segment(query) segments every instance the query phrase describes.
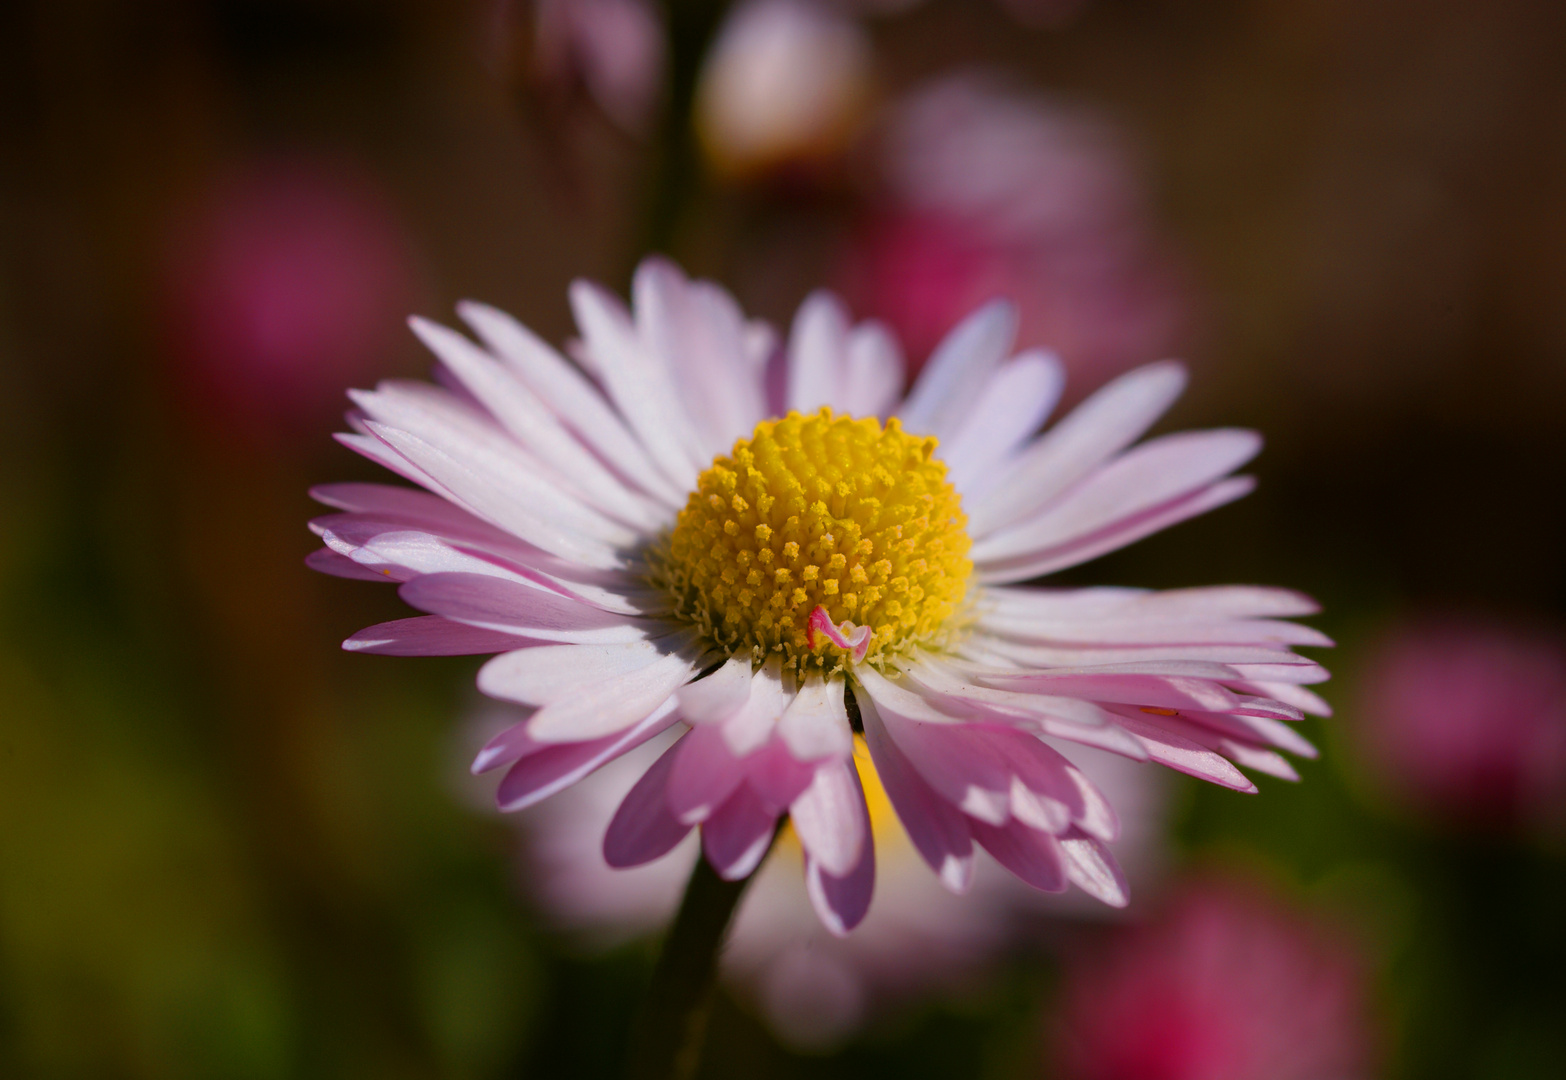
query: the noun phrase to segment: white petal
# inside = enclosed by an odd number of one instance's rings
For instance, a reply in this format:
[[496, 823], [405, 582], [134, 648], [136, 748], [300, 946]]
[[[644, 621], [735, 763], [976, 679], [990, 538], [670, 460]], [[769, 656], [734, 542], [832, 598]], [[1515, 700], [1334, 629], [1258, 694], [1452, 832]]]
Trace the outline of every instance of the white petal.
[[573, 507], [561, 493], [502, 460], [486, 456], [466, 456], [460, 460], [403, 430], [374, 424], [375, 435], [434, 479], [459, 505], [524, 540], [566, 560], [602, 568], [618, 568], [624, 562], [614, 549], [615, 543], [628, 543], [635, 537], [627, 531], [625, 540], [609, 539], [617, 532], [605, 522], [581, 522], [593, 531], [585, 533], [572, 527], [580, 521], [585, 510], [578, 505]]
[[915, 434], [934, 434], [944, 439], [961, 428], [982, 392], [989, 375], [1007, 355], [1015, 339], [1017, 320], [1015, 307], [1007, 301], [992, 301], [967, 317], [952, 330], [935, 349], [898, 413], [905, 427]]
[[983, 563], [977, 566], [978, 579], [984, 583], [1007, 583], [1027, 580], [1074, 566], [1119, 549], [1180, 522], [1215, 509], [1244, 496], [1254, 489], [1256, 480], [1248, 475], [1228, 478], [1157, 510], [1132, 519], [1100, 533], [1061, 546], [1013, 559]]
[[[852, 754], [853, 742], [844, 702], [845, 683], [841, 677], [823, 679], [819, 673], [810, 672], [778, 723], [778, 734], [795, 758], [804, 762], [830, 757], [845, 757]], [[831, 871], [840, 877], [845, 869]]]
[[992, 375], [967, 420], [949, 439], [943, 441], [939, 450], [949, 469], [948, 477], [965, 499], [977, 498], [999, 478], [1002, 466], [1021, 445], [1038, 430], [1058, 400], [1064, 385], [1064, 369], [1056, 356], [1036, 350], [1024, 353], [999, 368]]
[[1101, 388], [1018, 456], [998, 484], [967, 508], [972, 536], [983, 536], [997, 528], [1028, 517], [1144, 433], [1182, 392], [1186, 381], [1184, 367], [1167, 360], [1132, 371]]
[[636, 327], [672, 374], [693, 425], [698, 429], [708, 459], [728, 451], [736, 439], [749, 433], [766, 413], [759, 379], [748, 363], [745, 318], [728, 292], [710, 282], [689, 282], [678, 268], [663, 258], [648, 258], [638, 268], [633, 280]]
[[641, 530], [658, 529], [668, 524], [667, 508], [655, 505], [624, 487], [574, 435], [562, 426], [550, 409], [525, 384], [469, 340], [453, 330], [417, 317], [409, 321], [415, 332], [462, 384], [516, 440], [564, 479], [591, 506]]
[[832, 876], [843, 877], [858, 863], [863, 845], [869, 841], [867, 812], [863, 795], [850, 758], [832, 761], [817, 768], [811, 784], [790, 806], [790, 820], [806, 852]]
[[747, 654], [742, 657], [732, 657], [719, 668], [706, 677], [683, 686], [678, 692], [681, 718], [692, 724], [715, 724], [724, 722], [738, 713], [749, 699], [752, 682], [752, 662]]
[[1089, 476], [1034, 517], [977, 539], [970, 554], [976, 563], [988, 563], [1031, 555], [1077, 541], [1143, 514], [1209, 485], [1250, 460], [1260, 450], [1261, 438], [1254, 432], [1236, 429], [1176, 433], [1142, 444]]
[[743, 708], [722, 723], [721, 731], [728, 746], [737, 757], [742, 757], [760, 748], [772, 737], [777, 723], [791, 702], [791, 688], [785, 685], [780, 658], [774, 653], [753, 676], [750, 694]]
[[458, 313], [502, 360], [539, 395], [584, 443], [592, 447], [613, 469], [672, 509], [683, 507], [686, 489], [678, 488], [652, 466], [643, 448], [594, 386], [559, 354], [509, 315], [486, 305], [466, 300], [458, 305]]
[[572, 645], [542, 646], [519, 650], [496, 657], [480, 668], [477, 685], [482, 692], [491, 696], [524, 704], [543, 706], [587, 692], [593, 685], [641, 670], [675, 653], [685, 650], [697, 640], [694, 632], [687, 632], [659, 641], [646, 640], [615, 645]]
[[669, 374], [647, 351], [618, 301], [595, 285], [581, 280], [572, 283], [569, 298], [587, 350], [592, 354], [610, 398], [662, 472], [679, 490], [694, 490], [699, 470], [708, 464], [683, 403], [679, 399]]
[[788, 344], [787, 409], [807, 416], [825, 405], [840, 411], [847, 411], [846, 397], [843, 393], [847, 371], [848, 314], [841, 301], [830, 292], [819, 290], [807, 297], [796, 314]]
[[879, 322], [867, 321], [859, 324], [850, 332], [847, 351], [847, 370], [842, 393], [843, 406], [850, 415], [856, 417], [885, 417], [894, 406], [902, 389], [905, 367], [902, 351], [890, 331]]

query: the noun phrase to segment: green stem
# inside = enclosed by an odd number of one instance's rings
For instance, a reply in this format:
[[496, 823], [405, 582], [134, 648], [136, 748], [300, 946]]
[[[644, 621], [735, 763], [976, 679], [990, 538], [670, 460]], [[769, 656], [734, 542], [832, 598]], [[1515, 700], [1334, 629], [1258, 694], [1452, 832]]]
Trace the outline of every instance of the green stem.
[[688, 883], [679, 911], [664, 946], [633, 1031], [628, 1073], [629, 1080], [690, 1080], [696, 1075], [714, 994], [718, 962], [725, 934], [749, 878], [727, 882], [714, 871], [704, 857], [699, 859]]

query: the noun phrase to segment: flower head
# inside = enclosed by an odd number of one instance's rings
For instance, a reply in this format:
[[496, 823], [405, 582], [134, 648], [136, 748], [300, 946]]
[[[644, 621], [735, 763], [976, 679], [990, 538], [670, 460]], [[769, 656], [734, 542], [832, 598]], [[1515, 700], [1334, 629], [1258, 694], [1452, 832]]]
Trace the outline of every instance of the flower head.
[[532, 711], [480, 751], [474, 771], [508, 767], [498, 795], [507, 810], [533, 804], [677, 724], [684, 732], [627, 793], [603, 840], [607, 862], [625, 868], [660, 858], [699, 826], [706, 858], [726, 878], [748, 876], [765, 854], [784, 813], [801, 845], [808, 896], [826, 927], [844, 933], [864, 918], [875, 880], [873, 836], [853, 741], [861, 731], [881, 782], [914, 846], [952, 891], [968, 888], [976, 843], [1026, 882], [1049, 892], [1077, 886], [1112, 905], [1126, 903], [1125, 883], [1106, 847], [1119, 825], [1104, 796], [1051, 742], [1075, 741], [1254, 791], [1233, 763], [1292, 778], [1293, 770], [1272, 748], [1313, 752], [1286, 724], [1320, 703], [1303, 685], [1326, 675], [1289, 646], [1327, 643], [1316, 631], [1279, 619], [1315, 610], [1301, 595], [1253, 586], [1155, 593], [1131, 589], [1043, 590], [1011, 585], [1087, 560], [1246, 493], [1252, 482], [1228, 475], [1260, 447], [1252, 432], [1223, 430], [1164, 436], [1128, 450], [1184, 386], [1179, 365], [1155, 364], [1111, 384], [1042, 436], [1034, 434], [1061, 391], [1061, 370], [1043, 353], [1010, 354], [1017, 320], [1007, 304], [985, 306], [950, 334], [905, 399], [896, 344], [875, 324], [852, 325], [837, 299], [818, 293], [801, 306], [784, 353], [785, 385], [768, 394], [772, 332], [745, 319], [728, 294], [654, 259], [636, 273], [633, 312], [585, 282], [572, 288], [584, 374], [514, 321], [478, 304], [459, 309], [484, 345], [420, 319], [414, 328], [440, 358], [447, 387], [395, 382], [352, 395], [359, 409], [343, 442], [427, 489], [334, 484], [315, 495], [341, 512], [314, 523], [327, 546], [311, 560], [324, 571], [400, 582], [402, 598], [429, 615], [367, 628], [345, 647], [395, 654], [500, 653], [479, 671], [479, 689]]

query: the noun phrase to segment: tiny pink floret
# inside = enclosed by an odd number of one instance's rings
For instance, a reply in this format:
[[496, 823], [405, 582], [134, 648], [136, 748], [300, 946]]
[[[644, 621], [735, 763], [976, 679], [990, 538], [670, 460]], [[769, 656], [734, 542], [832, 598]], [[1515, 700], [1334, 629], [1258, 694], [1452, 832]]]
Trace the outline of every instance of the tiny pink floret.
[[807, 625], [807, 644], [810, 649], [815, 650], [817, 632], [823, 634], [835, 645], [845, 650], [852, 650], [853, 660], [856, 664], [863, 661], [868, 652], [873, 633], [869, 626], [856, 627], [852, 622], [845, 621], [841, 629], [831, 620], [824, 606], [818, 605], [812, 612]]

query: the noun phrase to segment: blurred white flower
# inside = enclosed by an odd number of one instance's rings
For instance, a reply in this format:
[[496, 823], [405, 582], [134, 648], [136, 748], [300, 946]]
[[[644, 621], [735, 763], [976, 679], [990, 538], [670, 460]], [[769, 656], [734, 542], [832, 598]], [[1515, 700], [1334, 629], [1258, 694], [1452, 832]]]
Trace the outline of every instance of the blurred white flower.
[[746, 0], [729, 13], [704, 63], [695, 104], [695, 127], [708, 160], [720, 174], [742, 178], [788, 165], [818, 161], [839, 152], [853, 139], [867, 111], [872, 85], [872, 50], [863, 28], [840, 11], [812, 0]]

